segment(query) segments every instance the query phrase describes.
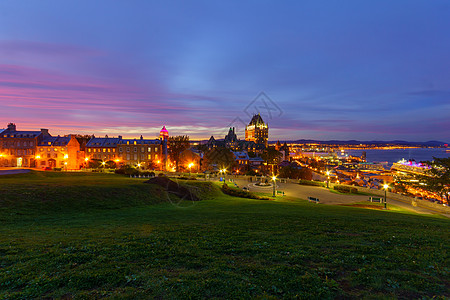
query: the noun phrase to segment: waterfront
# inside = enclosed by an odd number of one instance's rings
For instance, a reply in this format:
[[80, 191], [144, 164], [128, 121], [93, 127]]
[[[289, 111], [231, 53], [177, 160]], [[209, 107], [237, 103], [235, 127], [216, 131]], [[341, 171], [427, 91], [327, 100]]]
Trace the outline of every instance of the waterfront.
[[407, 149], [378, 149], [356, 150], [345, 150], [349, 155], [356, 156], [361, 156], [363, 151], [367, 152], [366, 153], [366, 158], [368, 162], [386, 162], [390, 165], [402, 159], [403, 158], [407, 160], [412, 159], [416, 160], [417, 162], [422, 161], [429, 161], [433, 160], [433, 157], [443, 158], [450, 157], [450, 152], [446, 152], [446, 148], [409, 148]]

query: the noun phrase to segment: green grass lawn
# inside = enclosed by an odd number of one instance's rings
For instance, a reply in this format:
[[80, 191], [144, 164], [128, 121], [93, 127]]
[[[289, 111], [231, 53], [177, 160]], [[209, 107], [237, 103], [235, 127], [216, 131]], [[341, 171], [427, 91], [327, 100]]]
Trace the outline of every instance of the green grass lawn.
[[183, 181], [205, 199], [198, 202], [183, 202], [167, 194], [162, 188], [144, 183], [142, 179], [132, 179], [116, 175], [74, 173], [33, 172], [28, 174], [0, 176], [0, 299], [51, 298], [205, 298], [306, 298], [310, 299], [387, 298], [449, 298], [449, 220], [439, 216], [423, 216], [398, 210], [386, 211], [340, 206], [317, 205], [295, 199], [279, 197], [275, 200], [254, 200], [230, 197], [221, 193], [216, 185], [207, 182]]

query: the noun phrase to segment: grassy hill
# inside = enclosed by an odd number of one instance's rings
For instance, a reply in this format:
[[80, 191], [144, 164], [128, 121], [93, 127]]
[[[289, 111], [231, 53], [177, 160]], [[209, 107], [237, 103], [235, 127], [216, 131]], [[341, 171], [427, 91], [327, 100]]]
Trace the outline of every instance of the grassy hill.
[[0, 176], [0, 299], [49, 298], [176, 298], [296, 298], [321, 299], [346, 298], [449, 298], [449, 219], [437, 216], [422, 216], [410, 213], [379, 211], [348, 207], [318, 205], [294, 199], [272, 201], [235, 198], [222, 194], [216, 185], [191, 181], [187, 183], [205, 200], [199, 202], [181, 201], [158, 186], [143, 183], [143, 180], [103, 174], [33, 172], [28, 174]]

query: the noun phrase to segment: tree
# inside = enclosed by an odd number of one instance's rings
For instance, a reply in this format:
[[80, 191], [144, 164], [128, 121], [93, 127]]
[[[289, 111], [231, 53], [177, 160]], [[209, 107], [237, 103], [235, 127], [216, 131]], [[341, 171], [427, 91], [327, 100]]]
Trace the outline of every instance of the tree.
[[433, 157], [434, 162], [428, 162], [426, 163], [432, 167], [426, 171], [426, 175], [419, 176], [419, 182], [420, 182], [426, 185], [420, 185], [419, 187], [425, 190], [432, 192], [437, 193], [443, 197], [447, 203], [449, 202], [450, 184], [450, 158], [439, 158]]
[[189, 137], [187, 136], [172, 136], [174, 137], [169, 137], [168, 144], [168, 150], [171, 161], [175, 161], [176, 166], [176, 170], [178, 173], [179, 169], [178, 164], [179, 166], [180, 153], [186, 149], [190, 148]]
[[283, 156], [282, 155], [279, 151], [272, 147], [268, 147], [261, 155], [261, 158], [268, 164], [277, 164], [279, 159]]
[[282, 156], [281, 152], [280, 152], [273, 147], [269, 147], [264, 150], [265, 151], [261, 154], [261, 158], [265, 161], [267, 165], [272, 165], [272, 174], [274, 171], [274, 166], [278, 164], [279, 161]]
[[215, 164], [216, 165], [221, 169], [226, 168], [227, 170], [231, 170], [235, 165], [235, 159], [234, 155], [230, 149], [222, 147], [218, 147], [212, 149], [204, 154], [203, 161], [203, 165], [210, 167]]
[[313, 176], [312, 175], [312, 171], [308, 168], [302, 168], [300, 171], [299, 178], [305, 180], [312, 180]]
[[282, 178], [286, 178], [297, 179], [299, 178], [302, 171], [302, 168], [297, 165], [298, 164], [293, 163], [289, 163], [288, 165], [281, 166], [279, 170], [279, 176]]

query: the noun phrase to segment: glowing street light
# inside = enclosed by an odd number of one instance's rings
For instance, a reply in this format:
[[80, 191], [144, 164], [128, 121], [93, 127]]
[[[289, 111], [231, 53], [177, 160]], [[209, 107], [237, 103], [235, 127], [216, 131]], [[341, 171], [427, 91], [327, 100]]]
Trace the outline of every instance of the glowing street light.
[[387, 190], [389, 187], [389, 185], [388, 184], [384, 184], [383, 187], [385, 191], [384, 204], [384, 208], [387, 209]]
[[64, 157], [64, 159], [68, 159], [68, 154], [65, 154]]
[[273, 186], [273, 197], [277, 196], [276, 195], [276, 181], [277, 177], [276, 176], [272, 176]]
[[224, 168], [219, 170], [223, 175], [224, 173], [224, 182], [226, 182], [226, 169]]
[[331, 171], [326, 171], [327, 179], [327, 190], [329, 187], [329, 182], [330, 176], [329, 178], [330, 172]]
[[191, 176], [191, 168], [194, 166], [194, 162], [193, 164], [192, 162], [188, 164], [189, 172], [189, 176]]

